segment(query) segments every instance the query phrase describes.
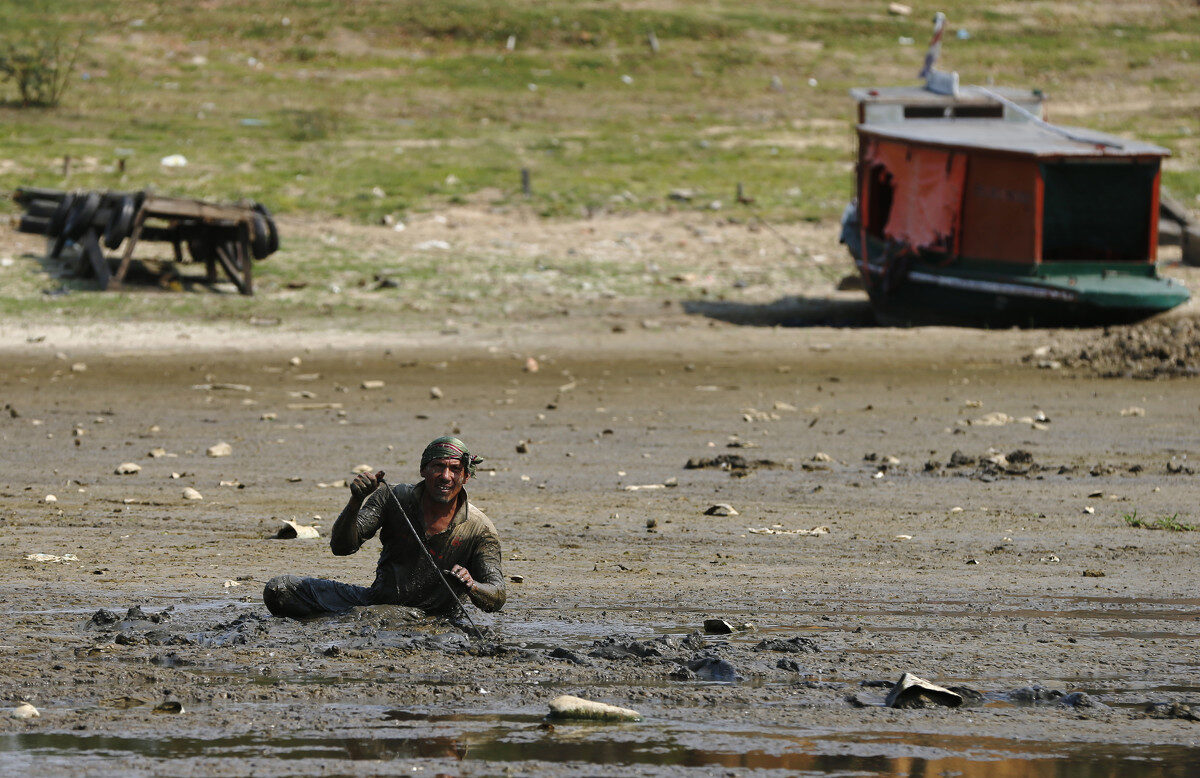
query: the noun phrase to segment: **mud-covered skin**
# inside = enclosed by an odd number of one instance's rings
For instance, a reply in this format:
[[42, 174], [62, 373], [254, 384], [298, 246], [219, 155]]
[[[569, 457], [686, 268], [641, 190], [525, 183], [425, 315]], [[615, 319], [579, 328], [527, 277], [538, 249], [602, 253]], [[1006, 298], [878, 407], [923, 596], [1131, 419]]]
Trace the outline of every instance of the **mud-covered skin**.
[[[444, 578], [466, 595], [474, 605], [487, 612], [498, 610], [505, 602], [506, 592], [501, 563], [501, 549], [497, 531], [486, 515], [470, 503], [465, 488], [460, 492], [458, 507], [448, 529], [425, 539], [425, 544], [439, 570], [434, 572], [396, 502], [417, 527], [423, 527], [421, 498], [425, 483], [412, 485], [400, 484], [391, 487], [396, 500], [390, 499], [383, 484], [358, 505], [352, 498], [336, 520], [329, 545], [335, 555], [344, 556], [357, 552], [366, 541], [378, 534], [382, 545], [374, 583], [369, 587], [374, 604], [394, 604], [416, 607], [431, 613], [451, 613], [456, 607], [440, 579]], [[460, 564], [469, 571], [476, 585], [468, 590], [454, 578], [440, 573]]]

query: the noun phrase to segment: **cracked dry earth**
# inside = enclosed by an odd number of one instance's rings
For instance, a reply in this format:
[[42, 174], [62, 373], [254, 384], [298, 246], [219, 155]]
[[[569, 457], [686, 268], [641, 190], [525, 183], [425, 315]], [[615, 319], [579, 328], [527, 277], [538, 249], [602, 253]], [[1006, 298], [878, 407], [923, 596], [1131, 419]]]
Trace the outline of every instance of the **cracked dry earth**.
[[[1195, 525], [1200, 481], [1190, 465], [1199, 449], [1195, 380], [1140, 381], [1037, 367], [1024, 361], [1052, 332], [701, 327], [682, 315], [655, 332], [555, 331], [554, 325], [481, 331], [468, 340], [435, 332], [375, 337], [347, 351], [336, 335], [275, 333], [245, 351], [196, 338], [177, 350], [120, 351], [58, 339], [8, 345], [0, 371], [0, 596], [7, 619], [0, 690], [8, 709], [29, 701], [39, 718], [0, 717], [0, 773], [74, 775], [496, 775], [844, 774], [1010, 776], [1185, 776], [1200, 763], [1200, 533], [1128, 526], [1127, 516]], [[376, 607], [303, 623], [270, 618], [260, 602], [262, 581], [285, 572], [369, 583], [379, 548], [375, 540], [351, 558], [332, 557], [326, 535], [347, 494], [341, 482], [361, 463], [412, 479], [423, 443], [452, 429], [487, 458], [468, 492], [502, 532], [510, 601], [499, 614], [471, 613], [484, 638], [398, 607]], [[968, 691], [963, 708], [883, 708], [888, 685], [905, 672]], [[640, 710], [642, 722], [611, 724], [546, 720], [548, 700], [565, 693]], [[318, 540], [272, 539], [284, 518], [319, 527]], [[707, 619], [725, 620], [732, 634], [705, 633]], [[205, 456], [217, 442], [230, 443], [230, 456]]]

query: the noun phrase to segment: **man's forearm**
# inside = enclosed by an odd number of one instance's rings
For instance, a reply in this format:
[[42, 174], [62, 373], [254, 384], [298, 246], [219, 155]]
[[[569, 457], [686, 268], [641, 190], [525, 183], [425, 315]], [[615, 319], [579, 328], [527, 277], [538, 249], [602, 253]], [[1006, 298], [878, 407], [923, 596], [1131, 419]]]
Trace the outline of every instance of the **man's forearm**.
[[468, 590], [468, 595], [472, 603], [481, 610], [487, 612], [492, 612], [499, 609], [505, 603], [506, 595], [503, 585], [496, 585], [477, 582]]
[[357, 517], [363, 501], [356, 496], [352, 496], [336, 520], [331, 533], [330, 546], [334, 555], [347, 555], [355, 553], [361, 545], [358, 529]]

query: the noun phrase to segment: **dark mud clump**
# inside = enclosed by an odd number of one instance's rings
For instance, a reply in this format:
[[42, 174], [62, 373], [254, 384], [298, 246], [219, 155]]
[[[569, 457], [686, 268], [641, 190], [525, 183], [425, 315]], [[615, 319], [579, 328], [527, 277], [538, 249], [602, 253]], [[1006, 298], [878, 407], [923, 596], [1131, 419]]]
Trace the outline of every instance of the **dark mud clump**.
[[819, 653], [820, 649], [815, 642], [808, 638], [798, 636], [788, 639], [764, 639], [754, 646], [755, 651], [772, 651], [788, 653]]
[[1065, 367], [1084, 371], [1107, 378], [1127, 378], [1150, 379], [1184, 377], [1200, 375], [1200, 320], [1182, 319], [1166, 322], [1150, 322], [1134, 326], [1105, 328], [1102, 334], [1082, 346], [1041, 349], [1025, 357], [1023, 361], [1043, 367]]
[[769, 459], [763, 459], [749, 460], [738, 454], [723, 454], [709, 458], [690, 458], [685, 465], [685, 469], [716, 469], [728, 471], [733, 477], [742, 477], [749, 474], [757, 469], [768, 469], [789, 468], [789, 465]]
[[1147, 718], [1166, 719], [1176, 719], [1200, 722], [1200, 705], [1192, 705], [1175, 702], [1169, 703], [1160, 702], [1156, 703], [1149, 703], [1146, 707], [1144, 713]]

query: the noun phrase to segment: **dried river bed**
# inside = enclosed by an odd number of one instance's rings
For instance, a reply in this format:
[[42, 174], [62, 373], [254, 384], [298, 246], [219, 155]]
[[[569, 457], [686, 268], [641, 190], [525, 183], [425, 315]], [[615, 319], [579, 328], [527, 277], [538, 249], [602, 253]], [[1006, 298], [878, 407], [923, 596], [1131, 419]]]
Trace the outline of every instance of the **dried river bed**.
[[[347, 349], [271, 343], [260, 350], [203, 349], [194, 354], [56, 353], [62, 345], [14, 349], [0, 369], [0, 401], [18, 413], [0, 418], [0, 539], [7, 665], [0, 687], [9, 706], [31, 701], [39, 719], [0, 718], [0, 772], [74, 775], [569, 774], [739, 774], [1186, 775], [1200, 760], [1200, 724], [1161, 703], [1200, 704], [1200, 580], [1195, 533], [1130, 527], [1127, 518], [1194, 524], [1197, 397], [1192, 382], [1089, 378], [1021, 363], [1050, 333], [940, 331], [713, 329], [702, 332], [557, 334], [472, 341], [438, 335]], [[359, 463], [411, 478], [423, 442], [454, 427], [488, 459], [469, 493], [501, 529], [510, 602], [498, 615], [473, 614], [484, 640], [394, 607], [303, 623], [271, 619], [260, 604], [261, 581], [284, 571], [368, 583], [378, 551], [374, 541], [355, 557], [333, 558], [323, 540], [271, 540], [283, 518], [327, 529], [346, 498], [338, 483]], [[962, 709], [884, 709], [885, 685], [906, 671], [982, 695]], [[645, 721], [618, 725], [546, 722], [547, 701], [564, 692], [639, 709]], [[709, 617], [751, 627], [728, 636], [701, 633]], [[704, 515], [717, 502], [734, 506], [738, 515]], [[229, 457], [204, 455], [218, 441], [231, 444]], [[132, 476], [113, 472], [126, 461], [142, 467]], [[735, 466], [686, 468], [712, 458]], [[1065, 705], [1053, 692], [1086, 692]], [[34, 562], [35, 553], [75, 559]]]

